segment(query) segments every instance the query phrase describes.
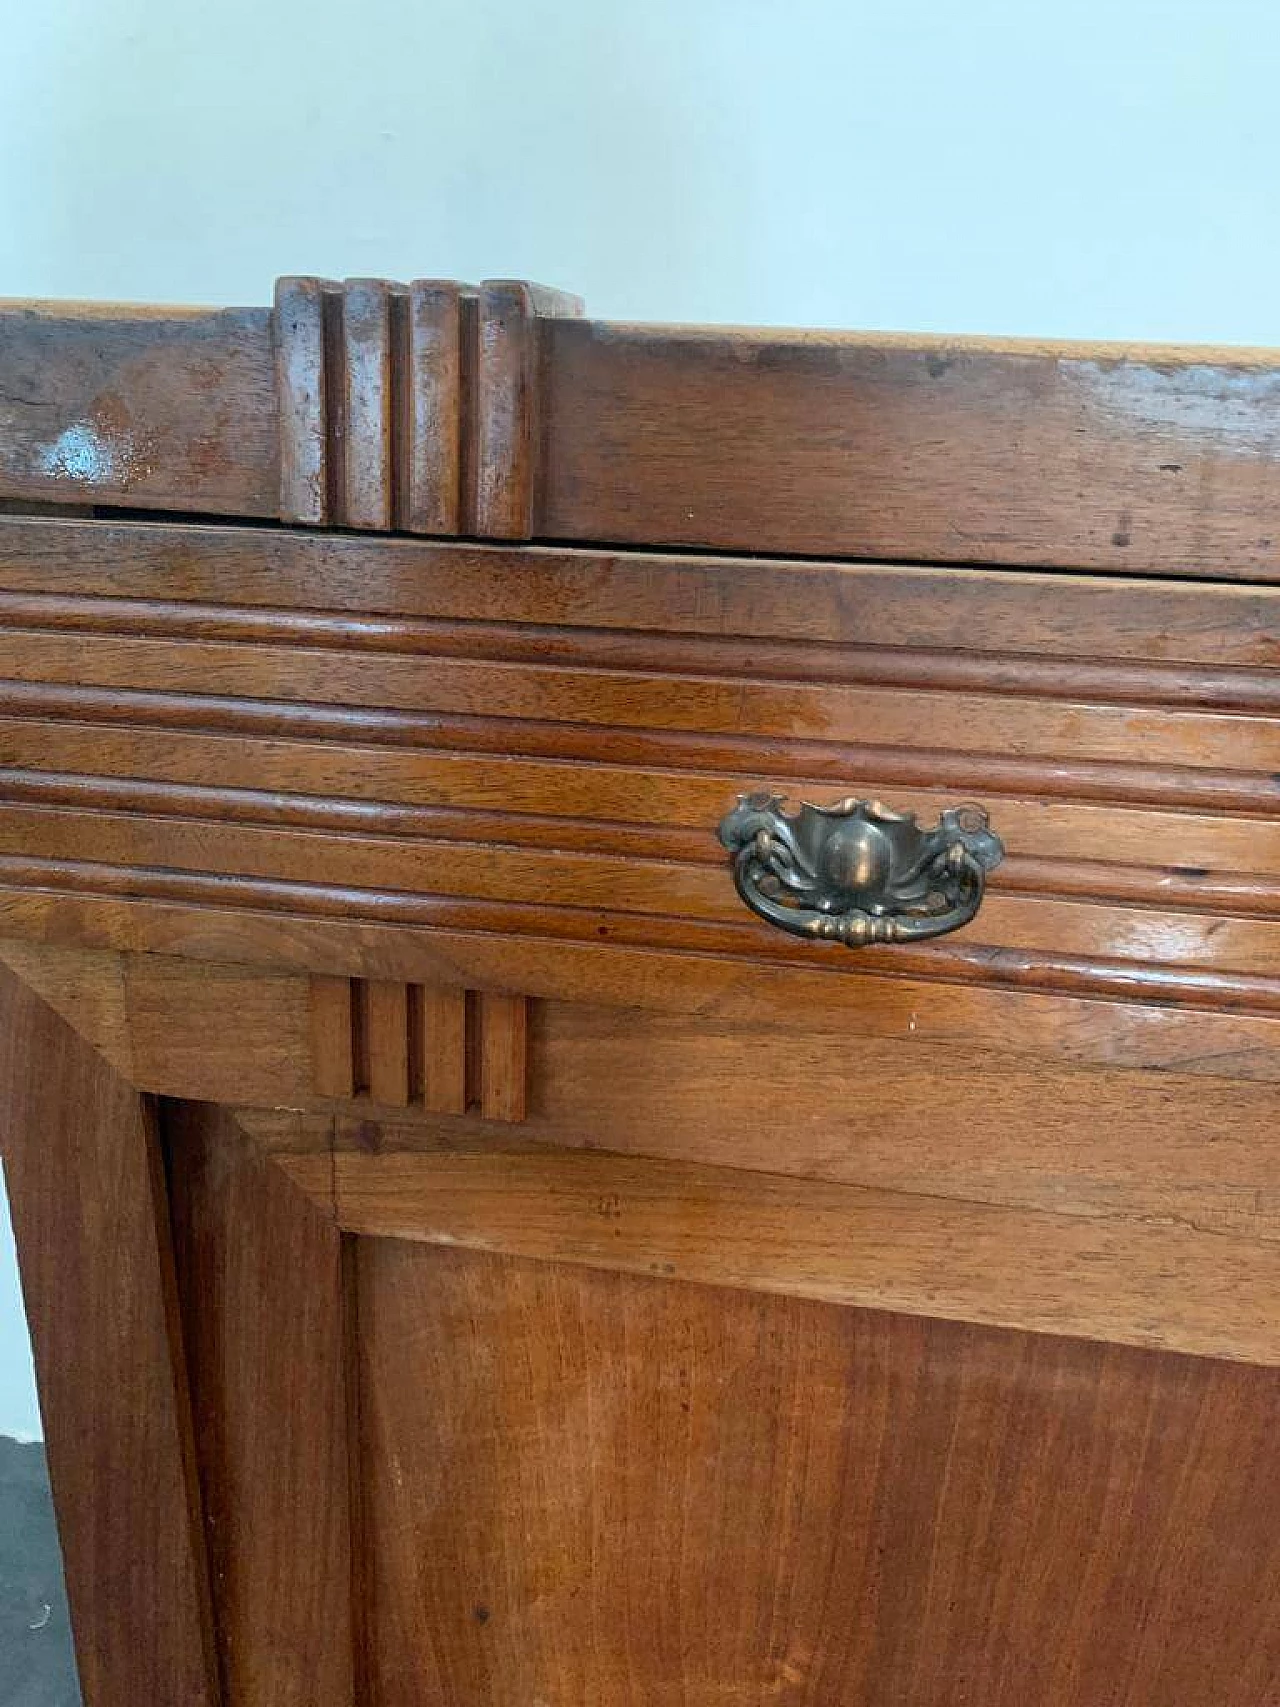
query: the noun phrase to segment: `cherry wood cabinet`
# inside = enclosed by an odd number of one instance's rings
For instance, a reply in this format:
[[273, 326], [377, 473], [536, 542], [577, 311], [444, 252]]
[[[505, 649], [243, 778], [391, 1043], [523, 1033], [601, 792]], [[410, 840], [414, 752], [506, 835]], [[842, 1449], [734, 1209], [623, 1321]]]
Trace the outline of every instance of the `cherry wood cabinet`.
[[611, 325], [541, 286], [289, 279], [266, 310], [0, 304], [0, 1126], [87, 1707], [1271, 1707], [1280, 1690], [1280, 355]]

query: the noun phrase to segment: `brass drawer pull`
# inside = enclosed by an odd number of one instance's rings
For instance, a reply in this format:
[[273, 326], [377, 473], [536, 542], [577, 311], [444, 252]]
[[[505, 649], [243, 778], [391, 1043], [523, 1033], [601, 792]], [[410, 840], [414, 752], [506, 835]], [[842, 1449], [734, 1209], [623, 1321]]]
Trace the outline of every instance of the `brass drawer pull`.
[[767, 921], [797, 936], [839, 940], [848, 946], [922, 940], [956, 930], [974, 918], [983, 898], [986, 874], [997, 866], [1005, 851], [981, 807], [966, 805], [946, 810], [932, 829], [921, 829], [912, 813], [896, 813], [878, 802], [848, 798], [826, 808], [804, 802], [793, 816], [785, 811], [783, 797], [760, 793], [741, 797], [719, 826], [719, 839], [732, 855], [735, 886], [749, 908]]

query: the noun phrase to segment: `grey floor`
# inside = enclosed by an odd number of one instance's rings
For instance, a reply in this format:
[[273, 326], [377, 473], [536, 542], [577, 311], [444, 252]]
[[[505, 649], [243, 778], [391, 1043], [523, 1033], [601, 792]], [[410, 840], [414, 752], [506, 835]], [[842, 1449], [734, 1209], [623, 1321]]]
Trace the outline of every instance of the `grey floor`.
[[0, 1435], [0, 1707], [80, 1707], [60, 1556], [43, 1445], [23, 1443]]

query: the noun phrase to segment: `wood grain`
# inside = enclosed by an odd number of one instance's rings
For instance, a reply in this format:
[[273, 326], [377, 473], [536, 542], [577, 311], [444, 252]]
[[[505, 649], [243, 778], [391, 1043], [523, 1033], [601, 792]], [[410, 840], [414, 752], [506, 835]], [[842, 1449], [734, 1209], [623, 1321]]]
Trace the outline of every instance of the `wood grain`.
[[[484, 469], [496, 453], [508, 463], [504, 498], [482, 497], [496, 531], [556, 539], [784, 553], [1265, 579], [1280, 575], [1280, 528], [1268, 473], [1276, 458], [1277, 361], [1274, 353], [610, 325], [572, 318], [573, 299], [500, 280], [490, 286], [489, 403], [481, 403], [477, 493], [488, 490]], [[262, 518], [280, 513], [282, 467], [303, 466], [282, 444], [298, 423], [289, 386], [277, 401], [275, 316], [269, 311], [151, 311], [19, 303], [2, 310], [0, 497], [149, 505]], [[395, 365], [408, 378], [415, 365], [402, 346]], [[546, 446], [534, 470], [523, 447]], [[531, 427], [531, 375], [535, 377], [537, 429]]]
[[[424, 1707], [1103, 1707], [1262, 1707], [1278, 1690], [1276, 1430], [1280, 1352], [1280, 585], [1280, 355], [638, 327], [582, 321], [577, 300], [527, 283], [286, 279], [270, 312], [0, 305], [0, 508], [55, 506], [61, 516], [0, 514], [0, 954], [10, 1169], [89, 1707]], [[740, 791], [825, 799], [860, 793], [924, 815], [979, 798], [1009, 849], [973, 929], [942, 943], [852, 955], [789, 943], [738, 908], [713, 828]], [[154, 520], [164, 511], [301, 524], [257, 529]], [[548, 544], [410, 540], [413, 531]]]
[[[945, 943], [863, 953], [842, 971], [1263, 1014], [1279, 1013], [1280, 819], [1276, 815], [1280, 712], [1274, 671], [1243, 659], [1265, 655], [1273, 636], [1224, 665], [1216, 635], [1243, 612], [1185, 588], [1184, 620], [1197, 600], [1209, 662], [1168, 661], [1129, 631], [1114, 660], [951, 647], [866, 646], [852, 606], [823, 581], [840, 622], [829, 638], [760, 636], [744, 660], [732, 635], [669, 619], [665, 629], [581, 624], [570, 607], [571, 563], [563, 556], [547, 578], [539, 621], [386, 615], [370, 585], [364, 612], [42, 592], [26, 584], [0, 590], [0, 872], [7, 888], [190, 907], [200, 927], [213, 909], [292, 914], [301, 921], [368, 919], [423, 930], [491, 934], [835, 972], [836, 960], [752, 921], [733, 896], [712, 830], [737, 793], [767, 784], [798, 798], [857, 792], [928, 814], [967, 796], [987, 802], [1010, 855], [975, 926]], [[357, 384], [381, 426], [343, 439], [343, 492], [365, 480], [352, 457], [373, 455], [388, 518], [407, 477], [391, 429], [404, 425], [383, 356], [409, 330], [410, 299], [356, 282], [345, 289], [355, 343], [341, 361], [347, 406]], [[469, 572], [446, 552], [422, 558], [441, 569], [447, 606]], [[1066, 645], [1054, 578], [1043, 576], [1039, 604]], [[38, 529], [9, 536], [47, 567], [51, 556]], [[623, 580], [633, 617], [652, 611], [652, 589]], [[988, 572], [942, 592], [962, 611], [965, 589], [999, 581]], [[169, 533], [171, 549], [204, 549], [195, 529]], [[333, 970], [377, 980], [386, 969], [357, 961]], [[430, 970], [393, 971], [393, 982], [433, 982]], [[577, 565], [588, 586], [600, 571], [598, 555]], [[720, 570], [722, 598], [737, 609], [730, 571]], [[171, 595], [159, 558], [147, 558], [157, 586]], [[652, 572], [674, 587], [679, 571], [658, 564]], [[1248, 620], [1271, 620], [1257, 593]]]
[[1280, 443], [1280, 377], [1274, 352], [1172, 350], [804, 332], [786, 333], [549, 322], [546, 328], [548, 455], [537, 533], [545, 537], [792, 553], [1274, 579], [1280, 569], [1280, 535], [1268, 494]]
[[392, 980], [372, 980], [366, 986], [365, 1043], [368, 1059], [367, 1091], [375, 1101], [392, 1106], [406, 1106], [410, 1099], [410, 1006], [408, 985]]
[[526, 1115], [528, 1083], [527, 1043], [528, 1004], [524, 996], [502, 992], [481, 992], [478, 997], [481, 1112], [487, 1119], [510, 1122], [522, 1121]]
[[[751, 1023], [541, 1001], [529, 1013], [530, 1101], [521, 1135], [539, 1142], [761, 1170], [923, 1195], [1221, 1231], [1249, 1238], [1280, 1238], [1274, 1087], [1223, 1076], [1248, 1069], [1239, 1054], [1166, 1062], [1160, 1071], [1051, 1063], [1000, 1044], [984, 1050], [958, 1036], [929, 1040], [924, 1026], [883, 1038], [849, 1029], [835, 1041], [803, 1020]], [[467, 992], [454, 986], [422, 989], [424, 1109], [337, 1119], [326, 1094], [313, 1092], [307, 1036], [311, 980], [153, 955], [124, 955], [1, 942], [3, 958], [116, 1066], [149, 1090], [168, 1097], [254, 1103], [253, 1132], [271, 1147], [320, 1151], [379, 1142], [390, 1148], [444, 1147], [482, 1132], [509, 1143], [510, 1129], [469, 1116], [464, 1129], [428, 1116], [467, 1112]], [[280, 1116], [283, 1125], [263, 1140], [263, 1107], [313, 1111]]]
[[[1000, 1045], [981, 1051], [957, 1036], [944, 1042], [867, 1036], [853, 1026], [840, 1040], [781, 1027], [595, 1009], [580, 1004], [538, 1003], [531, 1035], [534, 1103], [522, 1134], [546, 1141], [805, 1176], [921, 1195], [1226, 1232], [1246, 1237], [1280, 1238], [1280, 1097], [1274, 1085], [1212, 1082], [1177, 1073], [1067, 1066], [1033, 1059]], [[398, 1142], [414, 1142], [407, 1125]]]
[[473, 506], [474, 532], [488, 538], [526, 539], [535, 533], [540, 435], [545, 429], [541, 416], [542, 363], [540, 359], [541, 317], [576, 316], [583, 312], [580, 300], [565, 293], [510, 280], [494, 280], [481, 286], [477, 303], [475, 496]]
[[[989, 1050], [850, 1036], [839, 1042], [767, 1026], [734, 1026], [541, 1002], [535, 1007], [531, 1041], [533, 1100], [520, 1136], [543, 1143], [794, 1175], [897, 1192], [1271, 1240], [1280, 1239], [1280, 1176], [1274, 1087], [1130, 1070], [1065, 1068]], [[291, 1114], [270, 1143], [286, 1149], [368, 1148], [372, 1136], [365, 1123], [332, 1125], [326, 1114]], [[382, 1147], [434, 1149], [478, 1141], [479, 1129], [416, 1116], [400, 1122], [379, 1116]], [[493, 1126], [482, 1130], [500, 1147], [511, 1135]]]
[[1280, 856], [1271, 773], [1217, 773], [1200, 767], [1042, 762], [838, 745], [712, 740], [680, 732], [586, 731], [536, 722], [520, 726], [521, 755], [510, 754], [511, 726], [501, 719], [421, 716], [114, 690], [0, 683], [0, 751], [6, 796], [106, 807], [113, 797], [190, 816], [339, 828], [350, 823], [389, 833], [451, 831], [456, 840], [475, 840], [483, 827], [498, 841], [528, 841], [681, 857], [716, 848], [708, 832], [735, 798], [763, 780], [790, 797], [826, 796], [852, 783], [932, 817], [959, 793], [988, 798], [1017, 857], [1089, 862], [1097, 877], [1107, 865], [1151, 864], [1166, 845], [1185, 863], [1164, 869], [1174, 880], [1207, 872], [1266, 873]]
[[[762, 557], [493, 545], [100, 519], [90, 527], [54, 516], [0, 515], [0, 588], [44, 598], [44, 611], [66, 610], [72, 597], [177, 603], [185, 618], [232, 627], [245, 606], [259, 619], [322, 622], [325, 614], [380, 618], [367, 626], [394, 650], [409, 618], [432, 622], [528, 629], [541, 647], [558, 627], [630, 631], [630, 645], [676, 633], [735, 643], [740, 665], [752, 668], [779, 643], [806, 642], [831, 660], [836, 644], [887, 668], [900, 649], [928, 651], [935, 664], [993, 654], [1026, 667], [1036, 658], [1067, 659], [1079, 665], [1120, 661], [1268, 669], [1280, 662], [1280, 589], [1212, 582], [1011, 572], [991, 575], [911, 563], [782, 561]], [[369, 644], [356, 627], [349, 642], [337, 628], [342, 644]]]
[[[696, 861], [540, 850], [380, 836], [351, 834], [347, 825], [336, 835], [274, 827], [192, 822], [137, 813], [0, 806], [0, 857], [136, 866], [139, 893], [146, 893], [146, 870], [305, 884], [323, 872], [323, 888], [367, 891], [367, 910], [383, 910], [401, 896], [406, 907], [426, 876], [433, 903], [453, 898], [591, 910], [588, 931], [604, 921], [618, 933], [642, 928], [611, 916], [688, 921], [681, 940], [692, 950], [715, 942], [722, 952], [764, 955], [803, 964], [830, 951], [764, 937], [745, 915], [711, 843]], [[1023, 878], [1030, 893], [1009, 894], [996, 874], [979, 920], [966, 937], [924, 952], [869, 950], [858, 961], [859, 968], [960, 972], [974, 944], [1062, 954], [1266, 974], [1280, 972], [1280, 876], [1233, 873], [1204, 879], [1159, 867], [1097, 870], [1098, 862], [1081, 867], [1032, 865]], [[1128, 905], [1107, 905], [1099, 891], [1115, 890]], [[1050, 886], [1057, 880], [1068, 890], [1063, 900]]]
[[341, 397], [339, 418], [332, 428], [342, 460], [341, 505], [336, 507], [332, 520], [357, 528], [386, 530], [393, 522], [393, 462], [392, 291], [385, 281], [369, 279], [346, 280], [341, 295]]
[[[5, 806], [23, 804], [108, 814], [129, 811], [141, 837], [158, 831], [146, 819], [196, 819], [206, 824], [290, 828], [364, 835], [377, 846], [387, 847], [389, 838], [448, 843], [491, 842], [508, 849], [558, 849], [565, 853], [666, 861], [670, 867], [720, 867], [723, 853], [702, 826], [567, 818], [461, 804], [404, 804], [176, 782], [0, 766], [0, 788]], [[1280, 878], [1232, 866], [1158, 865], [1139, 859], [1071, 857], [1072, 847], [1095, 848], [1105, 826], [1116, 854], [1140, 854], [1153, 838], [1166, 837], [1182, 857], [1206, 849], [1266, 864], [1280, 836], [1274, 825], [1199, 814], [1060, 806], [1018, 799], [1003, 804], [1025, 851], [1007, 856], [994, 881], [995, 890], [1011, 894], [1068, 896], [1138, 902], [1241, 916], [1274, 917]], [[486, 762], [478, 760], [470, 776], [483, 784]], [[416, 774], [402, 763], [399, 775], [408, 782]], [[431, 764], [425, 758], [418, 767], [418, 778]]]
[[352, 980], [338, 977], [316, 977], [309, 980], [310, 1002], [310, 1044], [312, 1085], [317, 1095], [323, 1097], [352, 1097], [355, 1092], [355, 1063]]
[[408, 415], [404, 428], [406, 469], [401, 481], [401, 505], [396, 525], [413, 533], [453, 534], [464, 531], [463, 494], [467, 481], [464, 464], [468, 457], [469, 397], [465, 389], [470, 371], [474, 336], [475, 292], [455, 282], [422, 280], [409, 286], [407, 367], [409, 382], [402, 407]]
[[1271, 1603], [1280, 1584], [1273, 1443], [1278, 1399], [1275, 1372], [894, 1316], [380, 1240], [358, 1240], [361, 1356], [375, 1699], [392, 1707], [438, 1698], [463, 1707], [526, 1707], [531, 1701], [705, 1707], [778, 1700], [813, 1707], [954, 1707], [959, 1699], [1001, 1707], [1259, 1707], [1272, 1690], [1280, 1649]]
[[271, 314], [265, 309], [176, 309], [9, 301], [0, 303], [0, 497], [68, 504], [124, 505], [225, 515], [273, 516], [278, 505], [279, 463]]
[[[464, 1114], [474, 1107], [494, 1121], [521, 1121], [527, 1106], [527, 1003], [525, 997], [502, 991], [481, 992], [388, 979], [346, 979], [317, 976], [308, 980], [311, 1021], [311, 1072], [305, 1088], [327, 1106], [336, 1101], [368, 1103], [384, 1108], [421, 1107], [432, 1113]], [[278, 1071], [272, 1094], [296, 1100], [303, 1082], [283, 1047], [275, 1058]], [[296, 1033], [296, 1020], [285, 1012], [278, 1018], [282, 1040]], [[224, 1100], [240, 1100], [227, 1077]]]
[[218, 1707], [219, 1691], [182, 1335], [177, 1316], [165, 1185], [152, 1107], [7, 969], [0, 976], [0, 1082], [4, 1101], [3, 1160], [33, 1348], [83, 1695], [90, 1707], [133, 1707], [139, 1700]]
[[466, 1146], [444, 1151], [275, 1154], [276, 1163], [315, 1203], [329, 1205], [349, 1233], [471, 1248], [873, 1308], [1188, 1352], [1268, 1365], [1280, 1363], [1280, 1328], [1273, 1303], [1280, 1283], [1280, 1246], [1197, 1230], [996, 1207], [721, 1168], [589, 1152]]
[[[731, 960], [565, 941], [553, 943], [500, 934], [356, 922], [336, 916], [311, 920], [227, 907], [201, 909], [133, 899], [123, 909], [111, 894], [0, 887], [0, 938], [188, 959], [196, 965], [308, 970], [348, 976], [355, 967], [389, 978], [501, 990], [517, 985], [527, 996], [715, 1018], [724, 1022], [767, 1023], [839, 1041], [854, 1026], [860, 1035], [998, 1049], [1006, 1054], [1268, 1082], [1280, 1079], [1280, 1030], [1273, 1015], [1178, 1004], [1166, 984], [1154, 1000], [1134, 990], [1122, 1000], [1039, 992], [1027, 981], [1014, 988], [950, 985], [905, 977], [832, 977], [825, 971], [757, 962], [746, 979]], [[263, 1073], [270, 1075], [279, 1040], [267, 1036], [257, 1051]]]
[[352, 1544], [348, 1509], [345, 1375], [347, 1340], [339, 1235], [327, 1213], [309, 1204], [255, 1148], [225, 1112], [207, 1105], [170, 1103], [164, 1106], [164, 1129], [172, 1191], [178, 1278], [188, 1354], [225, 1700], [248, 1707], [353, 1707]]
[[281, 519], [385, 531], [394, 526], [412, 531], [526, 538], [531, 530], [538, 474], [542, 316], [581, 313], [578, 298], [518, 281], [490, 281], [476, 288], [447, 281], [417, 281], [407, 286], [376, 279], [325, 280], [289, 278], [278, 284], [274, 311]]
[[[1034, 759], [1127, 764], [1137, 752], [1152, 767], [1190, 765], [1223, 772], [1263, 773], [1280, 748], [1280, 715], [1254, 715], [1017, 698], [1007, 692], [935, 694], [926, 689], [744, 680], [738, 676], [628, 674], [614, 668], [508, 667], [500, 660], [380, 656], [375, 672], [357, 655], [260, 643], [251, 647], [82, 633], [71, 638], [34, 629], [0, 629], [0, 671], [6, 681], [72, 688], [80, 684], [130, 692], [407, 711], [419, 714], [424, 732], [431, 716], [488, 717], [655, 731], [695, 729], [708, 738], [752, 739], [759, 750], [739, 760], [764, 770], [780, 743], [811, 743]], [[947, 743], [933, 729], [942, 715], [956, 724]]]
[[468, 1100], [468, 1065], [467, 1061], [468, 995], [463, 989], [433, 986], [423, 990], [421, 1009], [423, 1030], [422, 1058], [424, 1106], [429, 1111], [451, 1114], [465, 1114]]
[[[1116, 956], [976, 943], [863, 950], [853, 965], [840, 947], [814, 956], [752, 923], [701, 924], [657, 915], [594, 914], [573, 906], [465, 899], [277, 880], [263, 880], [0, 854], [0, 909], [10, 934], [71, 938], [93, 945], [174, 951], [164, 920], [187, 911], [195, 916], [181, 952], [255, 961], [378, 970], [363, 945], [377, 943], [381, 930], [393, 956], [398, 942], [404, 952], [399, 962], [417, 980], [433, 971], [426, 932], [547, 943], [545, 963], [567, 972], [566, 946], [608, 943], [610, 956], [630, 949], [667, 959], [670, 972], [687, 963], [690, 973], [683, 992], [691, 1001], [703, 974], [749, 965], [755, 1001], [767, 999], [768, 987], [754, 973], [769, 965], [824, 980], [833, 999], [860, 1002], [862, 980], [918, 981], [1124, 1001], [1156, 1001], [1216, 1012], [1267, 1017], [1280, 1015], [1280, 983], [1271, 973]], [[205, 926], [214, 913], [225, 954], [213, 954]], [[291, 929], [273, 935], [270, 916], [296, 921]], [[527, 993], [568, 993], [564, 982]], [[646, 1005], [633, 985], [629, 1001]], [[304, 945], [322, 944], [323, 959]]]
[[1260, 712], [1274, 711], [1278, 699], [1274, 671], [1266, 667], [1177, 664], [1143, 660], [1023, 655], [1005, 649], [865, 644], [865, 639], [814, 641], [638, 630], [625, 627], [408, 616], [183, 601], [170, 598], [66, 597], [47, 592], [0, 592], [0, 612], [13, 628], [195, 640], [301, 644], [330, 651], [453, 658], [482, 655], [504, 663], [631, 669], [666, 678], [684, 673], [781, 682], [1012, 693], [1030, 697]]
[[272, 322], [275, 348], [277, 417], [279, 437], [279, 479], [278, 514], [283, 521], [321, 526], [327, 518], [329, 476], [326, 416], [330, 401], [325, 383], [325, 292], [322, 280], [284, 277], [276, 284]]

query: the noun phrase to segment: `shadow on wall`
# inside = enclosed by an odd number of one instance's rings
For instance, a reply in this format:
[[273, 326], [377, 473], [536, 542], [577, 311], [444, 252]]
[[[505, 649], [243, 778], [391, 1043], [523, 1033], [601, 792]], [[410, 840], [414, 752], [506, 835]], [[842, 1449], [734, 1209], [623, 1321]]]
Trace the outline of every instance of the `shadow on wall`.
[[75, 1671], [69, 1616], [44, 1449], [40, 1443], [23, 1443], [0, 1435], [0, 1707], [80, 1707], [81, 1698]]

